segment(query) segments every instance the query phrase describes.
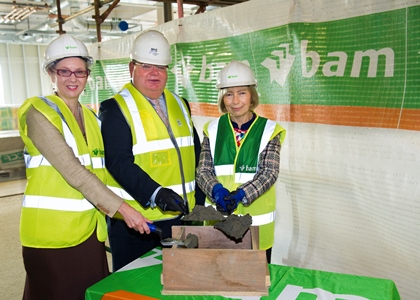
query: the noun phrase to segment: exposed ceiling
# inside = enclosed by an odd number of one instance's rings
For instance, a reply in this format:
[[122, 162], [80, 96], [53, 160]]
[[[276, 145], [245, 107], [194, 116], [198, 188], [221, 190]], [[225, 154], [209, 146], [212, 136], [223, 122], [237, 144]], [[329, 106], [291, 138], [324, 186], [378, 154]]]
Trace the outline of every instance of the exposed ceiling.
[[[168, 0], [152, 1], [130, 0], [52, 0], [0, 1], [0, 43], [18, 43], [47, 44], [60, 33], [64, 31], [77, 37], [85, 43], [89, 43], [117, 38], [125, 35], [139, 32], [179, 17], [186, 17], [221, 7], [237, 4], [249, 0]], [[97, 20], [103, 21], [100, 25], [101, 31], [97, 32]], [[62, 22], [58, 22], [60, 14]]]

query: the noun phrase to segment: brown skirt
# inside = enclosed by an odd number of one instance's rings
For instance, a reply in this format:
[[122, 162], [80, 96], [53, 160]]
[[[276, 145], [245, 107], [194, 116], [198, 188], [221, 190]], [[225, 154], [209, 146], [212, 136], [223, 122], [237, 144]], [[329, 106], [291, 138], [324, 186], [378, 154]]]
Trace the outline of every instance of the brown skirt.
[[86, 241], [81, 244], [74, 247], [58, 249], [49, 249], [22, 247], [24, 265], [27, 273], [23, 297], [24, 300], [84, 300], [86, 289], [97, 282], [109, 275], [109, 271], [104, 242], [97, 241], [96, 230]]

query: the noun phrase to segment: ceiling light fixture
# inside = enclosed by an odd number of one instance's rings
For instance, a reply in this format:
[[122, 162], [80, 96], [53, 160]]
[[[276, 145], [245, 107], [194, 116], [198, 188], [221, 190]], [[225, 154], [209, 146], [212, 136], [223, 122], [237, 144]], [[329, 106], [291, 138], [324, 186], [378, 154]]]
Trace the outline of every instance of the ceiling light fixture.
[[7, 15], [0, 18], [0, 23], [7, 23], [11, 22], [13, 23], [22, 21], [28, 17], [32, 14], [40, 10], [47, 9], [49, 8], [48, 4], [42, 5], [33, 5], [19, 4], [15, 2], [17, 1], [13, 1], [13, 4], [11, 12], [7, 14]]

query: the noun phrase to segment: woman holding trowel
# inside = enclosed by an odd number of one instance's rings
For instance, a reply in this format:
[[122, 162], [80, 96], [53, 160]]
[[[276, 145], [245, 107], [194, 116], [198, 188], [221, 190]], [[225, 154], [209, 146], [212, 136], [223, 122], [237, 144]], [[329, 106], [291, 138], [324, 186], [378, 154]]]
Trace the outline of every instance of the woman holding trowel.
[[274, 240], [274, 223], [276, 207], [276, 197], [274, 185], [279, 173], [280, 154], [281, 144], [285, 137], [285, 130], [279, 125], [272, 121], [258, 115], [253, 111], [259, 105], [259, 97], [256, 89], [257, 81], [250, 67], [243, 63], [236, 61], [232, 61], [219, 72], [217, 86], [219, 90], [218, 104], [220, 112], [225, 113], [220, 117], [204, 125], [204, 135], [196, 179], [197, 183], [207, 196], [206, 203], [215, 206], [217, 210], [227, 214], [252, 215], [252, 226], [259, 226], [260, 232], [260, 250], [267, 250], [267, 261], [271, 262], [271, 250]]
[[120, 212], [129, 227], [142, 232], [150, 232], [148, 225], [149, 221], [105, 186], [107, 172], [104, 163], [104, 147], [100, 130], [100, 123], [94, 112], [79, 102], [79, 98], [86, 85], [93, 60], [83, 43], [70, 35], [61, 35], [52, 41], [45, 51], [43, 69], [50, 77], [54, 93], [48, 96], [32, 97], [26, 100], [18, 110], [20, 133], [25, 145], [25, 153], [26, 171], [28, 180], [23, 200], [20, 225], [20, 236], [26, 277], [23, 300], [41, 299], [46, 300], [85, 300], [85, 289], [109, 275], [109, 271], [104, 242], [108, 238], [104, 213], [111, 217]]

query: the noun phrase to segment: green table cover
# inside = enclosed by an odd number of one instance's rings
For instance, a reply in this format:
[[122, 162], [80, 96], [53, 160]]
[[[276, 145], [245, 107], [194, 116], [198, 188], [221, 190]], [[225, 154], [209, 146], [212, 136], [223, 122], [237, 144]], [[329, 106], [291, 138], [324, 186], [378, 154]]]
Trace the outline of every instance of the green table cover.
[[[295, 267], [270, 264], [269, 268], [271, 285], [269, 289], [269, 295], [260, 297], [260, 300], [345, 300], [401, 300], [398, 291], [393, 281], [384, 279], [305, 269]], [[160, 295], [163, 288], [161, 283], [162, 263], [162, 253], [160, 249], [155, 249], [144, 256], [92, 286], [86, 292], [86, 300], [100, 300], [105, 293], [121, 290], [162, 299], [189, 299], [193, 300], [210, 299], [247, 299], [251, 297], [231, 296], [227, 297], [210, 295]], [[259, 298], [252, 295], [253, 300]]]

